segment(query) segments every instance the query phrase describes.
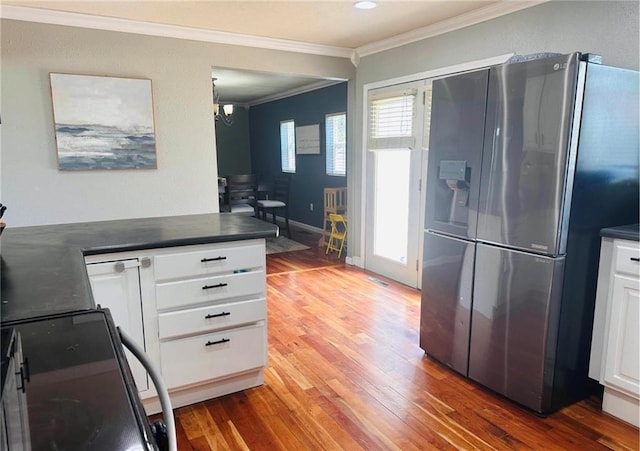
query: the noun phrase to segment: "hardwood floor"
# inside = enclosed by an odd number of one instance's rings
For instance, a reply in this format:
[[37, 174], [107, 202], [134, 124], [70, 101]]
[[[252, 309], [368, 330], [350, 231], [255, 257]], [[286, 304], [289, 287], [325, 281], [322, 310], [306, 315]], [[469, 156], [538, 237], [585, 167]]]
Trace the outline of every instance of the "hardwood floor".
[[175, 410], [179, 450], [342, 450], [507, 449], [531, 449], [542, 450], [639, 449], [638, 430], [601, 412], [597, 398], [582, 401], [545, 418], [540, 418], [468, 381], [426, 357], [418, 345], [420, 293], [402, 285], [345, 265], [316, 246], [317, 237], [294, 230], [294, 238], [312, 247], [307, 250], [267, 256], [269, 361], [264, 386]]

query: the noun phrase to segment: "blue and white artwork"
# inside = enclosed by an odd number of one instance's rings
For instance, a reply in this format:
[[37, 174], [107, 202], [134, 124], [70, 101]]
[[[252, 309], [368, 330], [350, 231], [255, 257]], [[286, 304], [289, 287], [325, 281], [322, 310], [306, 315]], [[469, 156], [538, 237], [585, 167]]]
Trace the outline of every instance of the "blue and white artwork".
[[105, 169], [140, 169], [157, 167], [155, 144], [151, 80], [50, 73], [50, 78], [59, 170]]

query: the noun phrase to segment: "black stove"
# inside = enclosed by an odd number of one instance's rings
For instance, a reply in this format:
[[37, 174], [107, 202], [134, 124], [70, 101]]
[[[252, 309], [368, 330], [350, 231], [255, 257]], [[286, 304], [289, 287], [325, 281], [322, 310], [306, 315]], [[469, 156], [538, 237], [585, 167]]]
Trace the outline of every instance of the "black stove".
[[25, 382], [28, 417], [28, 427], [32, 450], [142, 450], [157, 449], [126, 360], [118, 333], [107, 309], [74, 312], [15, 323], [11, 325], [21, 339], [24, 358], [28, 361], [29, 382]]

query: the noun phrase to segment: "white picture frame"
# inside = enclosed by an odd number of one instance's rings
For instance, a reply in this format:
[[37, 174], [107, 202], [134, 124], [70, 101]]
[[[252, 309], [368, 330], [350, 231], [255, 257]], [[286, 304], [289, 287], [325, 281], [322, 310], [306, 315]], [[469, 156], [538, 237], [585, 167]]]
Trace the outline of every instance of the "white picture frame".
[[296, 143], [296, 154], [301, 155], [316, 154], [320, 154], [320, 128], [319, 124], [314, 124], [312, 125], [296, 127], [295, 131]]

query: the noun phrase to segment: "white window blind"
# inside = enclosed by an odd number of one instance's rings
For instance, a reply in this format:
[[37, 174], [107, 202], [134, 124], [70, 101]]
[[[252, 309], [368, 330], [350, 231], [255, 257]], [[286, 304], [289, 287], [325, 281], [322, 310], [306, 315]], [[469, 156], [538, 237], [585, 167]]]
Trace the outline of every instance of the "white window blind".
[[416, 89], [406, 89], [399, 91], [390, 91], [378, 93], [370, 93], [369, 100], [369, 122], [368, 145], [369, 150], [392, 149], [412, 149], [415, 144], [414, 132], [416, 113]]
[[325, 141], [326, 151], [326, 175], [341, 176], [346, 176], [346, 113], [338, 113], [325, 116], [325, 131], [326, 137]]
[[292, 173], [296, 173], [295, 156], [295, 124], [293, 120], [289, 120], [280, 122], [280, 133], [281, 155], [281, 164], [282, 172]]

